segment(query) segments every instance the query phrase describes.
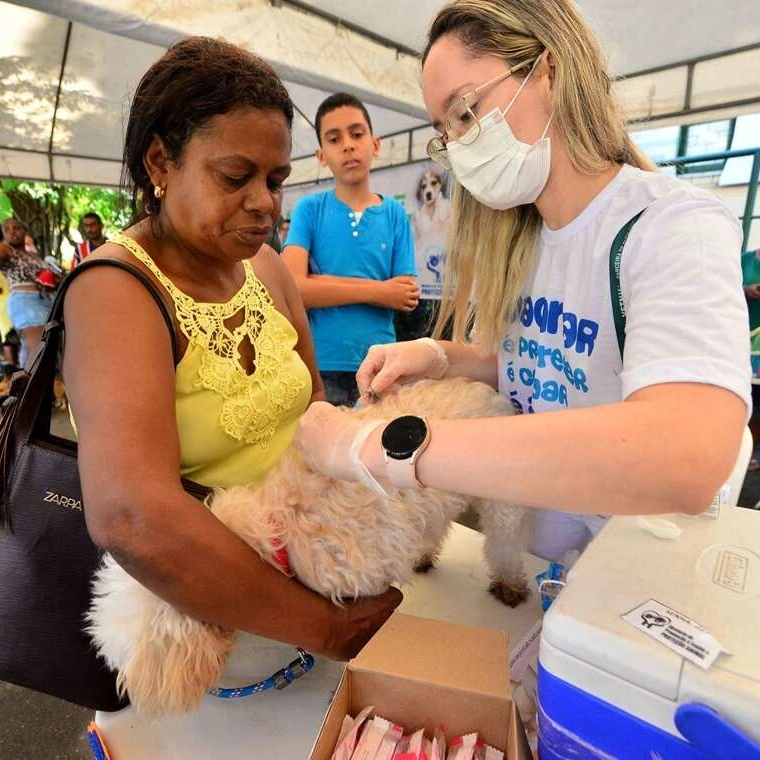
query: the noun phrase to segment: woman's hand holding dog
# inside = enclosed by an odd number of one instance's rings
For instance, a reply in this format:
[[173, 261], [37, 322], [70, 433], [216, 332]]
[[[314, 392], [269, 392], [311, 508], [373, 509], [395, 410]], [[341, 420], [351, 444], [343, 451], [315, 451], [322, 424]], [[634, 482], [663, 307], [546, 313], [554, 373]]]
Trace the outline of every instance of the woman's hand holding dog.
[[336, 608], [333, 625], [326, 642], [320, 653], [335, 660], [347, 660], [353, 658], [359, 652], [391, 615], [403, 599], [403, 594], [396, 587], [389, 587], [384, 593], [374, 597], [363, 598]]
[[443, 377], [449, 367], [449, 361], [446, 353], [441, 344], [429, 338], [422, 338], [417, 340], [371, 346], [356, 375], [357, 384], [363, 399], [370, 401], [404, 383], [424, 378], [439, 379]]
[[340, 480], [359, 481], [384, 496], [385, 492], [362, 461], [361, 454], [368, 437], [378, 427], [386, 424], [387, 420], [360, 420], [350, 413], [325, 402], [314, 402], [309, 407], [300, 420], [294, 443], [295, 447], [301, 449], [307, 462], [316, 470], [330, 477]]

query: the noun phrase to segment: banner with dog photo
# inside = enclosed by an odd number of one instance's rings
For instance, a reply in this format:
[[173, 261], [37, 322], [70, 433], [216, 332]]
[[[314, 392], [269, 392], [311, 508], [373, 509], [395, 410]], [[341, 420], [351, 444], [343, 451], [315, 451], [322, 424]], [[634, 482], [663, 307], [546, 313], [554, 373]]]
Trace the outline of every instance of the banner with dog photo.
[[445, 255], [451, 215], [448, 175], [432, 162], [415, 165], [416, 173], [413, 189], [407, 195], [406, 202], [412, 223], [421, 294], [421, 298], [441, 300]]

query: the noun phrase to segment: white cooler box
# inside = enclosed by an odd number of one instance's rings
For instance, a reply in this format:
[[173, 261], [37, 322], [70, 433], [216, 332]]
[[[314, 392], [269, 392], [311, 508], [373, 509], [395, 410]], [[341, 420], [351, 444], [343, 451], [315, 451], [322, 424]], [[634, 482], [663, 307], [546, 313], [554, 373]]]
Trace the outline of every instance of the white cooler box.
[[[566, 758], [620, 758], [626, 760], [692, 760], [715, 757], [727, 760], [760, 760], [760, 512], [737, 508], [726, 508], [718, 520], [686, 516], [667, 516], [684, 531], [676, 541], [662, 540], [644, 531], [633, 517], [612, 518], [570, 572], [567, 584], [546, 614], [540, 648], [538, 685], [539, 757], [543, 760]], [[657, 631], [677, 642], [685, 640], [671, 624], [685, 627], [677, 616], [636, 611], [637, 628], [621, 618], [652, 599], [703, 626], [730, 654], [720, 654], [707, 671], [651, 637]]]

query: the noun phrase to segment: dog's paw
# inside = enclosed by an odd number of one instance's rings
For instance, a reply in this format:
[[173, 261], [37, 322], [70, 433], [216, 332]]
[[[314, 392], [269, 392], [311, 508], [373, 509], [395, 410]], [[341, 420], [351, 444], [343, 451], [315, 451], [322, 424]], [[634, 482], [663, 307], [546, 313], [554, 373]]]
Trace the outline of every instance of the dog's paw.
[[489, 592], [499, 600], [506, 605], [513, 608], [520, 604], [529, 596], [530, 592], [525, 579], [521, 579], [516, 582], [508, 582], [502, 579], [497, 579], [492, 581], [489, 587]]
[[435, 568], [437, 557], [432, 555], [426, 555], [421, 557], [414, 566], [414, 572], [418, 573], [425, 574]]
[[218, 684], [228, 654], [234, 644], [234, 632], [229, 631], [185, 617], [183, 636], [177, 636], [177, 630], [154, 629], [140, 640], [132, 656], [123, 669], [119, 671], [117, 682], [121, 692], [127, 692], [133, 705], [141, 715], [183, 713], [197, 708], [206, 692]]

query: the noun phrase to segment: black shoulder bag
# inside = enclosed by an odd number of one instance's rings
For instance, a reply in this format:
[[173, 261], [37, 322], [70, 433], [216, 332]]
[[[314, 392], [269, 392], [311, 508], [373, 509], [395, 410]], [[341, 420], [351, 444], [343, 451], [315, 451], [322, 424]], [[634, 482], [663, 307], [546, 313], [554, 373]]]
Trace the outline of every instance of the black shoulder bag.
[[[0, 679], [94, 709], [114, 711], [128, 704], [117, 696], [114, 674], [97, 655], [84, 629], [84, 615], [90, 603], [90, 582], [103, 553], [92, 541], [86, 527], [75, 443], [50, 434], [54, 381], [63, 330], [63, 304], [66, 291], [75, 278], [91, 267], [110, 266], [125, 270], [141, 281], [156, 302], [170, 331], [174, 359], [177, 363], [177, 345], [172, 320], [153, 283], [135, 267], [117, 260], [96, 259], [78, 266], [61, 284], [43, 331], [42, 340], [29, 373], [19, 372], [14, 376], [0, 426], [0, 495], [4, 529], [0, 534]], [[183, 480], [185, 490], [197, 498], [204, 499], [211, 489]]]

